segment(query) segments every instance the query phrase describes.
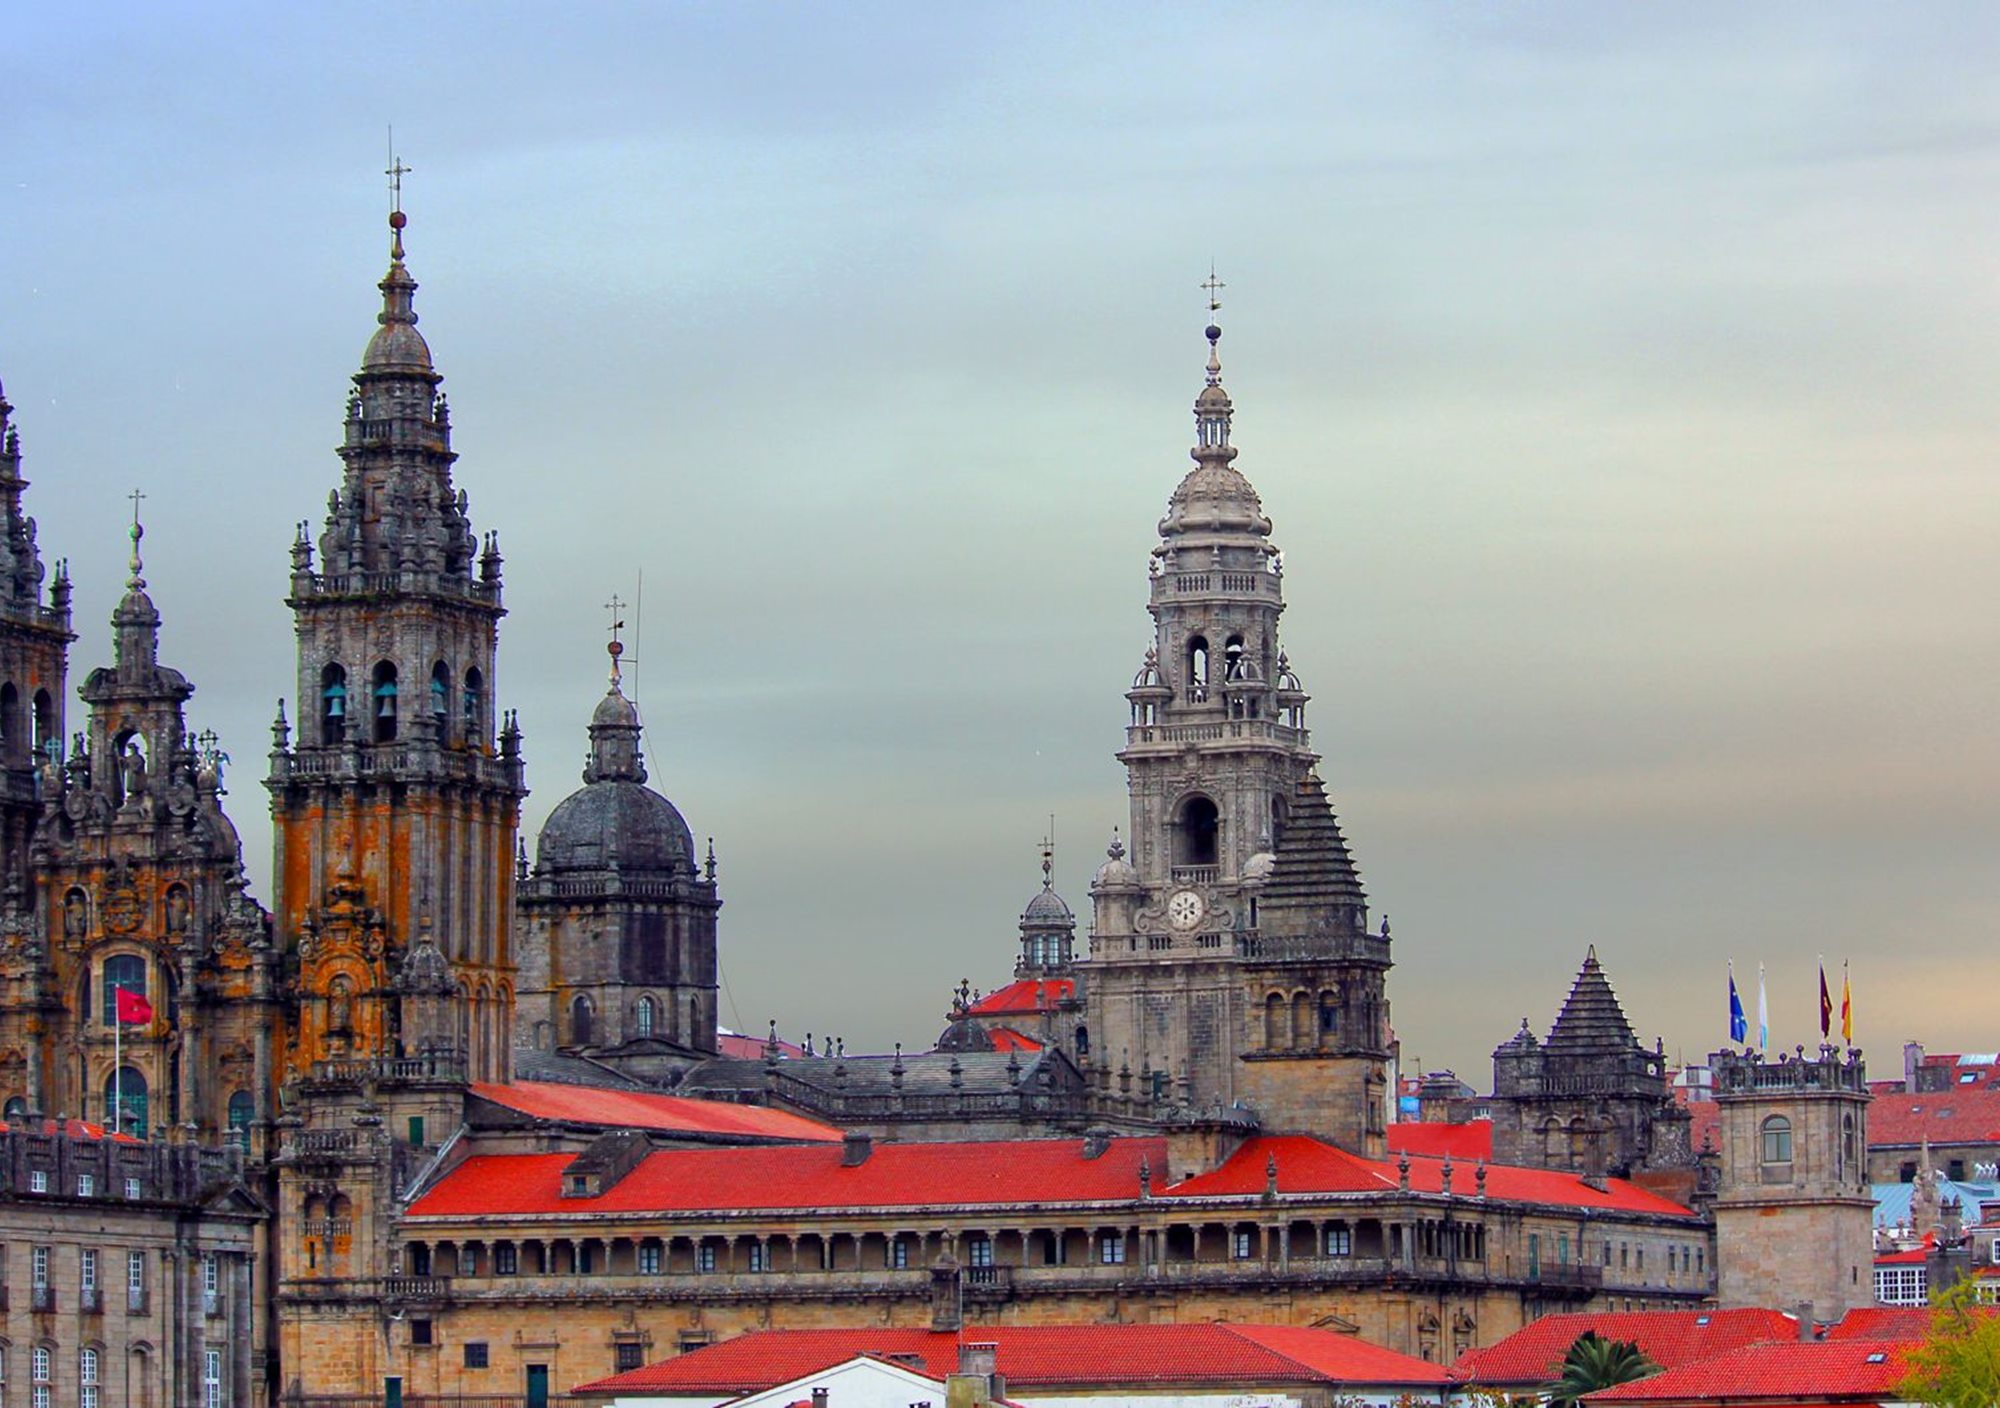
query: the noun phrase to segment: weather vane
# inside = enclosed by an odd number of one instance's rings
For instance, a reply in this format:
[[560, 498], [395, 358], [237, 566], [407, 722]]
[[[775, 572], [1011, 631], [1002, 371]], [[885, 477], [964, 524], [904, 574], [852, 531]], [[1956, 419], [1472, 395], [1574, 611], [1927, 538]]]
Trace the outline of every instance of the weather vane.
[[1209, 294], [1208, 305], [1211, 314], [1220, 310], [1219, 293], [1226, 285], [1217, 275], [1215, 267], [1212, 261], [1210, 275], [1200, 286]]
[[620, 678], [619, 661], [624, 649], [619, 634], [625, 624], [620, 613], [626, 604], [614, 593], [605, 606], [611, 618], [609, 628], [611, 639], [607, 649], [612, 661], [611, 678], [615, 684]]

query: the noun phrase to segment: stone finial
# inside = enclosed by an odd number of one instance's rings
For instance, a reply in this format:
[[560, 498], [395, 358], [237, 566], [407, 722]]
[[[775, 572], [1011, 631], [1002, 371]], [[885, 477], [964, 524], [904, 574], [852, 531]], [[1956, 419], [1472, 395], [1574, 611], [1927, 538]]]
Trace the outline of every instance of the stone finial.
[[1407, 1154], [1400, 1156], [1397, 1165], [1399, 1190], [1407, 1192], [1411, 1185], [1410, 1175], [1411, 1167]]

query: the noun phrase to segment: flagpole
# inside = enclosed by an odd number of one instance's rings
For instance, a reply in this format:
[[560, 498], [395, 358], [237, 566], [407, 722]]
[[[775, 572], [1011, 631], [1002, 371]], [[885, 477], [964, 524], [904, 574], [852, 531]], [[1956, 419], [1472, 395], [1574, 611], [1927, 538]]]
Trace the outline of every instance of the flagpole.
[[122, 1130], [122, 1017], [118, 1009], [118, 996], [121, 989], [115, 984], [113, 988], [114, 1044], [113, 1108], [111, 1122], [111, 1132], [114, 1137]]

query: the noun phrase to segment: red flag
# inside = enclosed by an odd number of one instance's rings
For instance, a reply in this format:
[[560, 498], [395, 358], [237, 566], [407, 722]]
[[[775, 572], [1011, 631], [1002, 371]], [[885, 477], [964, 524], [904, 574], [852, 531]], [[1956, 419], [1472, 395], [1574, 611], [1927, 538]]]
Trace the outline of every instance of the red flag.
[[121, 987], [114, 989], [116, 1022], [123, 1024], [145, 1024], [152, 1022], [154, 1014], [152, 1005], [145, 996]]
[[1823, 962], [1819, 970], [1820, 1023], [1823, 1040], [1830, 1038], [1832, 1010], [1832, 1004], [1827, 984]]

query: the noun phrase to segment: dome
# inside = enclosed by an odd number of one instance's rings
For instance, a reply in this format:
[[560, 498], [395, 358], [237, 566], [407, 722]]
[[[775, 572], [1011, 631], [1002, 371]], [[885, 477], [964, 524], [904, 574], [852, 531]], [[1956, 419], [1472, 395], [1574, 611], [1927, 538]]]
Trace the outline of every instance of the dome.
[[429, 371], [433, 365], [427, 342], [414, 326], [403, 322], [392, 322], [382, 325], [371, 338], [364, 352], [361, 366], [366, 370], [409, 369]]
[[1115, 836], [1107, 852], [1108, 859], [1099, 867], [1093, 878], [1092, 890], [1136, 885], [1140, 882], [1135, 868], [1125, 860], [1125, 850], [1121, 842]]
[[637, 708], [615, 688], [606, 695], [593, 712], [591, 723], [593, 728], [602, 727], [639, 728], [640, 724]]
[[694, 872], [695, 856], [692, 834], [678, 810], [666, 798], [635, 781], [621, 778], [591, 782], [557, 804], [541, 831], [537, 845], [537, 868], [556, 871]]
[[1022, 919], [1023, 924], [1051, 924], [1074, 925], [1074, 915], [1067, 903], [1051, 889], [1045, 888], [1031, 899], [1023, 912]]

